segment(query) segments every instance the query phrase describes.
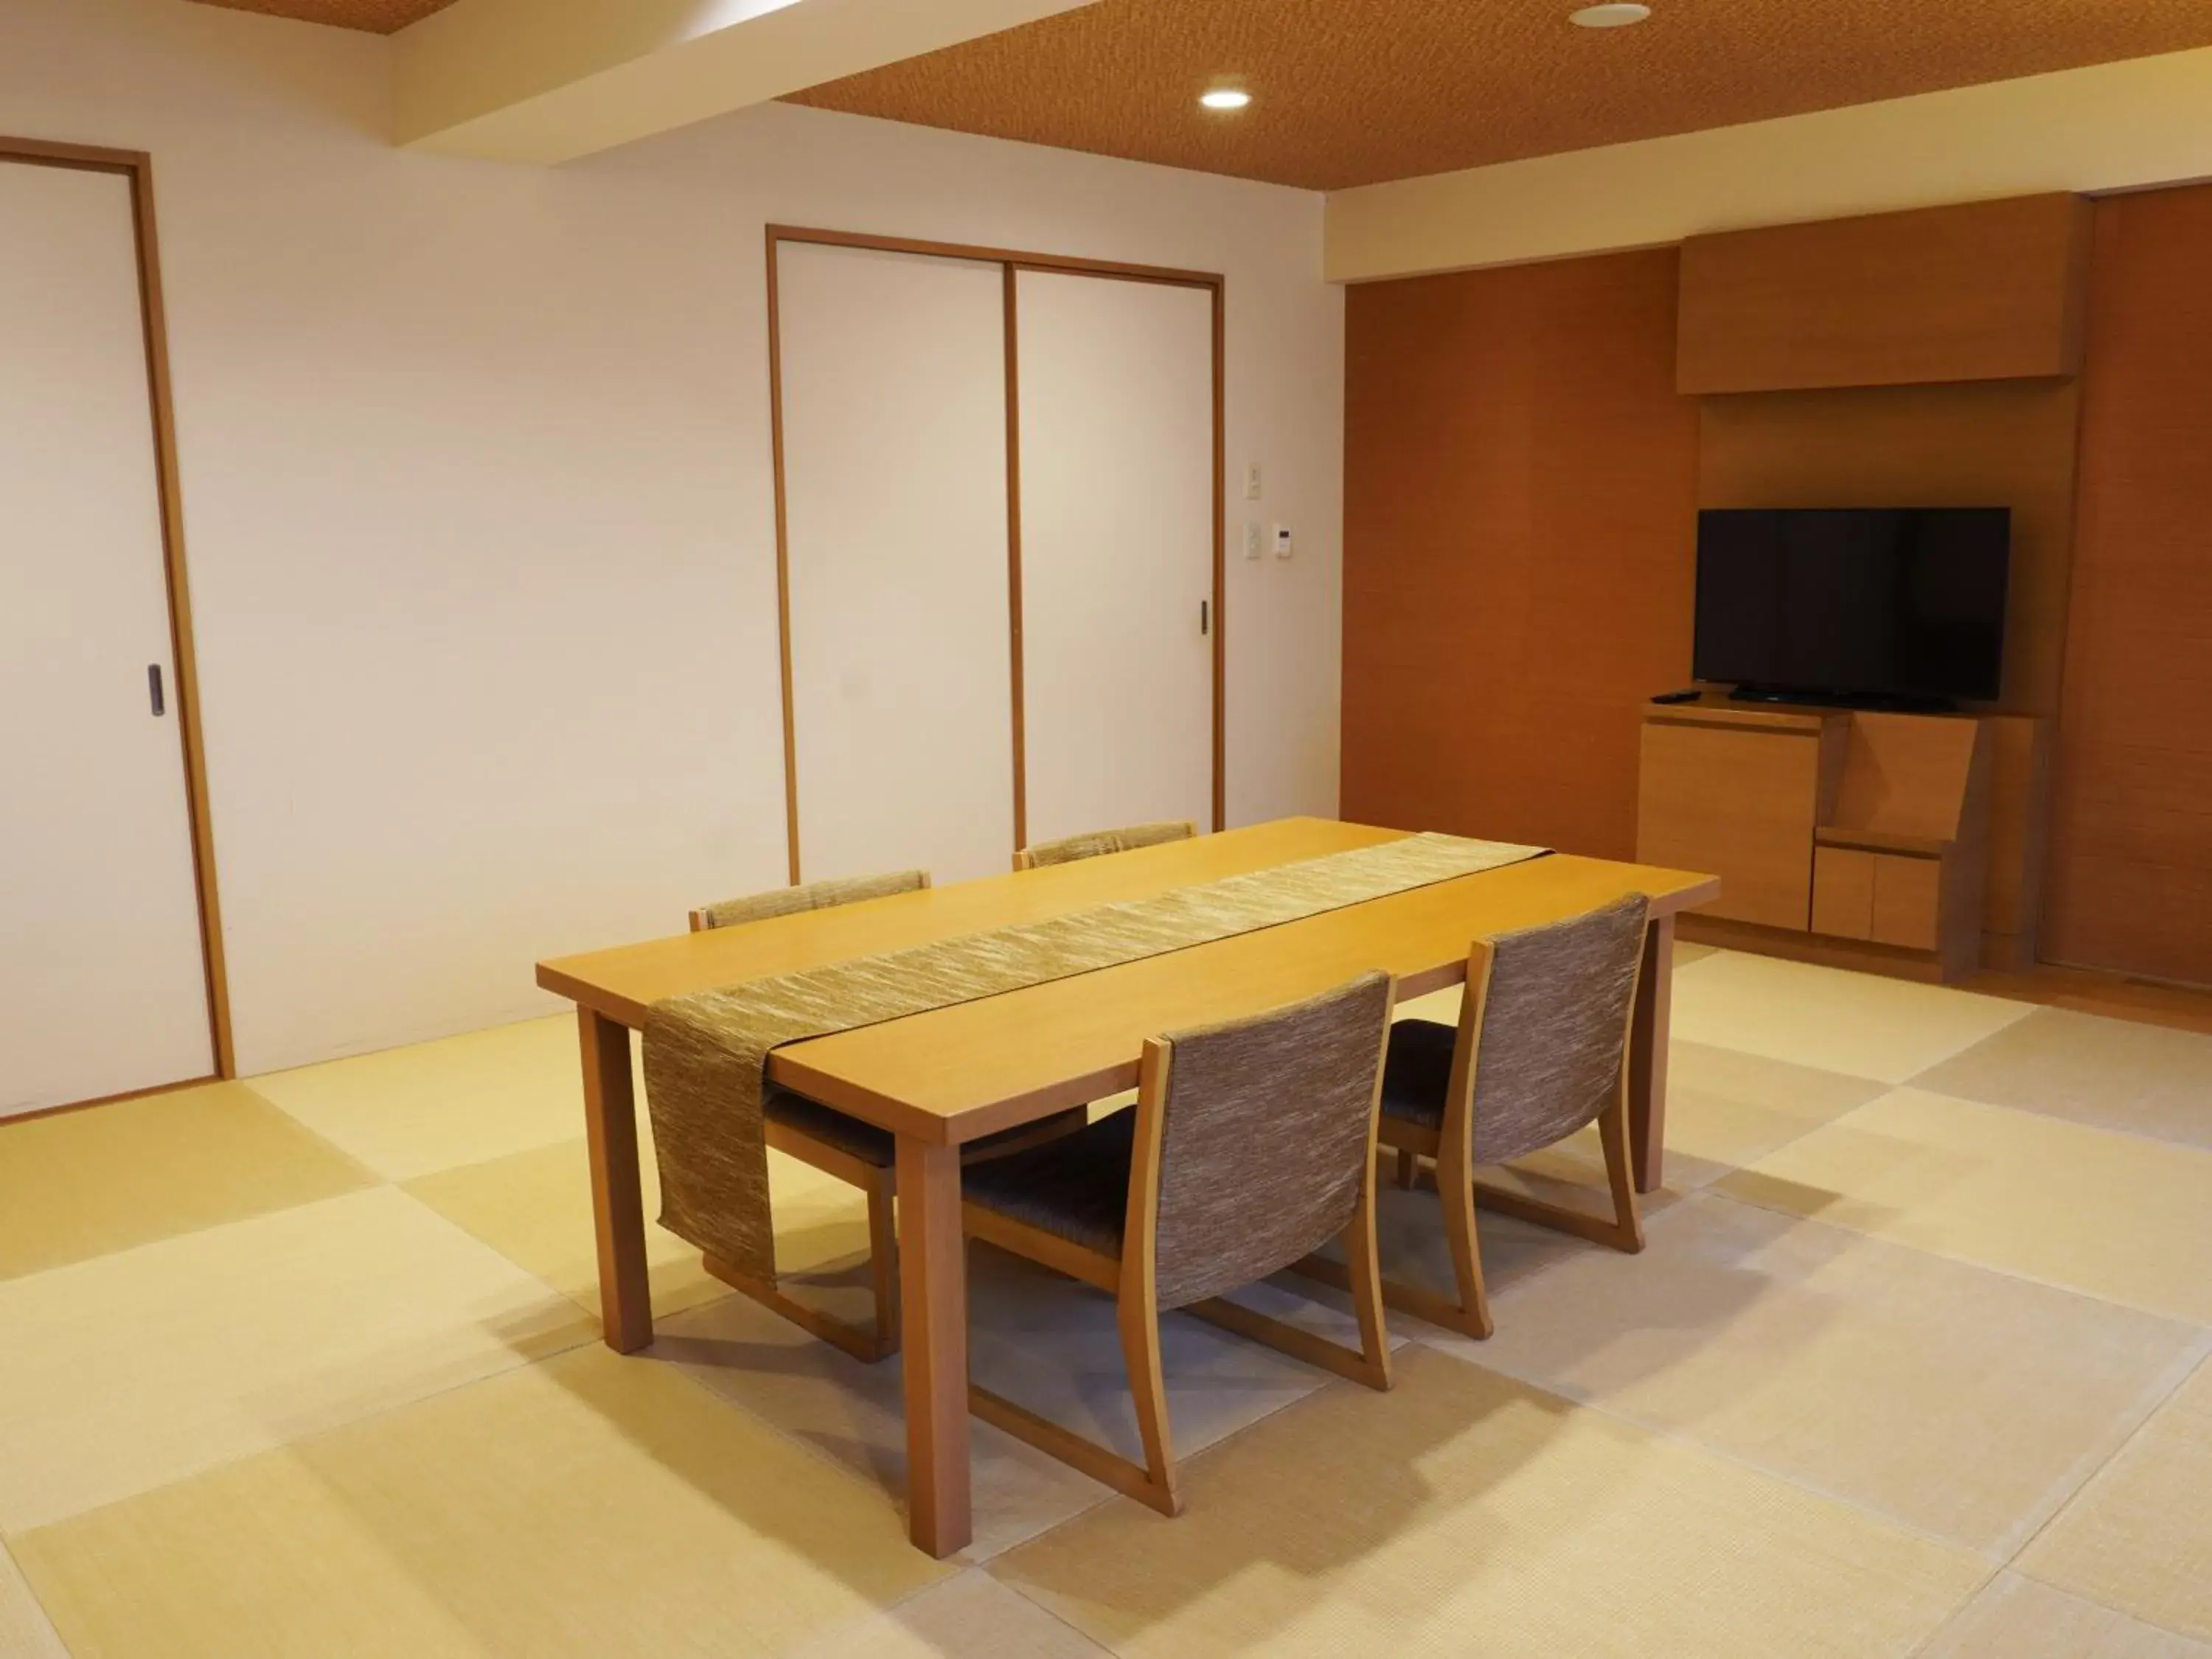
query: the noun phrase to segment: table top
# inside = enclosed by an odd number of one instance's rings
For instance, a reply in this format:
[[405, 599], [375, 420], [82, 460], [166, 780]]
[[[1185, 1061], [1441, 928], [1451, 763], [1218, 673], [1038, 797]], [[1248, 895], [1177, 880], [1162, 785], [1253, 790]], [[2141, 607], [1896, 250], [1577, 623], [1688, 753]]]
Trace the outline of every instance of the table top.
[[[1129, 963], [781, 1048], [769, 1060], [773, 1079], [889, 1130], [958, 1143], [1134, 1086], [1143, 1041], [1160, 1032], [1264, 1011], [1380, 967], [1397, 976], [1401, 998], [1462, 981], [1473, 938], [1575, 914], [1636, 890], [1651, 896], [1654, 915], [1667, 915], [1716, 897], [1718, 881], [1703, 874], [1553, 854]], [[1398, 838], [1405, 832], [1300, 817], [1100, 858], [541, 963], [538, 985], [634, 1029], [657, 1000], [1060, 914]]]

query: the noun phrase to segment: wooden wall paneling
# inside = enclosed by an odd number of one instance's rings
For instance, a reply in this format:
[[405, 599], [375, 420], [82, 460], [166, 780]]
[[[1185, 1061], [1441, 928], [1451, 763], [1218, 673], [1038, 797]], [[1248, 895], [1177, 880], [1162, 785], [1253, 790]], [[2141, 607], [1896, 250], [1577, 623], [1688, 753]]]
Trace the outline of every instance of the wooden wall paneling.
[[2054, 961], [2191, 983], [2212, 984], [2212, 185], [2121, 195], [2099, 203], [2090, 292], [2090, 354], [2081, 422], [2080, 507], [2063, 714], [2058, 730], [2044, 955]]
[[2039, 750], [2059, 706], [2066, 663], [2081, 391], [2075, 380], [2027, 380], [1744, 394], [1701, 399], [1700, 507], [2009, 506], [2014, 519], [2002, 696], [1984, 709], [2007, 717], [1990, 722], [1990, 817], [1984, 869], [1984, 961], [2014, 972], [2032, 963], [2037, 947], [2048, 793]]
[[1348, 293], [1342, 811], [1358, 821], [1519, 839], [1594, 855], [1626, 858], [1635, 848], [1639, 720], [1650, 694], [1687, 683], [1693, 573], [1697, 409], [1672, 390], [1676, 254], [1657, 250], [1354, 287]]
[[2074, 375], [2081, 363], [2083, 285], [2091, 221], [2085, 198], [2048, 194], [1691, 237], [1682, 246], [1678, 390], [1698, 394]]
[[2057, 710], [2063, 666], [2071, 556], [2079, 391], [2073, 381], [2037, 381], [1750, 394], [1702, 399], [1698, 505], [1717, 507], [2008, 506], [2013, 510], [2013, 544], [2003, 688], [1998, 706], [2008, 713], [2047, 714]]

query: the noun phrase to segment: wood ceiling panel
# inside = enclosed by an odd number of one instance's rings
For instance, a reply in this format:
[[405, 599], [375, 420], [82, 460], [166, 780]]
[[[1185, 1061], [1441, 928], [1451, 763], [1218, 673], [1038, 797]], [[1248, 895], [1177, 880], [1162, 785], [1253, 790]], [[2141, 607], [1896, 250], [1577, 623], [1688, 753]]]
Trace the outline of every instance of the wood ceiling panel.
[[454, 0], [199, 0], [203, 3], [379, 33], [391, 34], [453, 3]]
[[[1576, 0], [1100, 0], [1067, 13], [795, 94], [791, 102], [1319, 189], [1344, 187], [2212, 45], [2212, 0], [2039, 0], [1936, 5], [1918, 0], [1655, 0], [1652, 19], [1634, 27], [1593, 32], [1565, 21]], [[1247, 87], [1255, 100], [1246, 111], [1220, 115], [1196, 106], [1198, 92], [1223, 79]]]

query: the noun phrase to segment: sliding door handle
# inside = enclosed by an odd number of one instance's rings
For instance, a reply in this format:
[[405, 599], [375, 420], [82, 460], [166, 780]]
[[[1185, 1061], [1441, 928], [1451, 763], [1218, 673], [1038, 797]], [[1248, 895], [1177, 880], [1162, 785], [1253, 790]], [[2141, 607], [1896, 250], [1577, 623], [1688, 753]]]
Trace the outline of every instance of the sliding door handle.
[[160, 664], [149, 664], [147, 672], [151, 713], [156, 719], [165, 715], [165, 703], [162, 672]]
[[1200, 610], [1200, 628], [1201, 636], [1210, 634], [1210, 601], [1202, 600]]

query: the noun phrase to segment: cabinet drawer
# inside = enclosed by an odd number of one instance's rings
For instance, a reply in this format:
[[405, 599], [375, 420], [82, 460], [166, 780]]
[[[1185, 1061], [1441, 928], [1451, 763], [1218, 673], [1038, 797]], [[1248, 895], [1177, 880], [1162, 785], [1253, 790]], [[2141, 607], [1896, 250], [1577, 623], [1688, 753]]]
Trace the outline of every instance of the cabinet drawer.
[[1875, 855], [1870, 938], [1877, 942], [1918, 950], [1934, 950], [1938, 944], [1941, 876], [1942, 866], [1937, 860], [1883, 854]]
[[1822, 847], [1815, 850], [1811, 931], [1826, 935], [1862, 939], [1873, 938], [1876, 855], [1866, 851]]

